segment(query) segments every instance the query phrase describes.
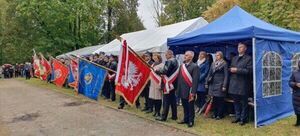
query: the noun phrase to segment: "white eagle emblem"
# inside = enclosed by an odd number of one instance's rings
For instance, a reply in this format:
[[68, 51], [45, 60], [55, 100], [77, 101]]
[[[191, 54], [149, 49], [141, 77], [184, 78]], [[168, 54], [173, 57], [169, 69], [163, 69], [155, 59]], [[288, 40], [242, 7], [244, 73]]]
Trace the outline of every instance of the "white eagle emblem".
[[54, 71], [54, 79], [60, 78], [61, 76], [61, 71], [62, 70], [58, 69]]
[[137, 86], [142, 76], [142, 73], [139, 72], [136, 66], [133, 62], [129, 61], [128, 69], [127, 72], [124, 72], [128, 74], [127, 78], [127, 80], [125, 75], [122, 76], [122, 81], [121, 79], [122, 84], [126, 89], [130, 88], [130, 90], [133, 90], [133, 87]]

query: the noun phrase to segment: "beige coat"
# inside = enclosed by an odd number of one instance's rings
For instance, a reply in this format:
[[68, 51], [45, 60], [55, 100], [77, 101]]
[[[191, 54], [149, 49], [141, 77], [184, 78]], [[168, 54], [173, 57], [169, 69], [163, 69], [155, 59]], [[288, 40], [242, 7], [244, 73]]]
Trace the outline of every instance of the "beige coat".
[[[151, 77], [150, 80], [150, 87], [149, 94], [149, 98], [156, 100], [161, 100], [162, 98], [162, 92], [160, 84], [157, 84]], [[161, 63], [160, 64], [153, 67], [154, 70], [162, 69], [164, 65], [165, 64]]]

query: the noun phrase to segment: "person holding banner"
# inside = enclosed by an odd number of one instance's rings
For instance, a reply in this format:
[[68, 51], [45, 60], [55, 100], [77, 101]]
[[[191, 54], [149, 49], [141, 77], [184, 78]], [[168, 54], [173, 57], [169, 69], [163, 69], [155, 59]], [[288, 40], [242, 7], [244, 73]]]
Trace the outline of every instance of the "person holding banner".
[[155, 119], [161, 121], [166, 121], [168, 115], [169, 109], [170, 105], [171, 106], [172, 112], [172, 118], [173, 120], [177, 120], [177, 110], [176, 95], [175, 91], [177, 86], [176, 81], [179, 70], [179, 66], [178, 62], [174, 57], [173, 51], [169, 50], [168, 49], [165, 56], [167, 60], [165, 63], [164, 67], [160, 70], [156, 70], [156, 73], [162, 75], [163, 81], [161, 85], [163, 89], [163, 107], [162, 116]]
[[212, 118], [219, 120], [223, 118], [224, 117], [223, 114], [224, 110], [225, 102], [224, 98], [226, 97], [226, 88], [228, 80], [228, 72], [229, 74], [227, 62], [223, 59], [223, 54], [221, 51], [217, 51], [219, 52], [216, 52], [216, 60], [212, 63], [207, 79], [206, 78], [205, 88], [208, 88], [209, 90], [208, 94], [213, 97], [213, 102], [212, 104], [214, 111]]
[[178, 85], [177, 87], [178, 97], [181, 98], [183, 108], [184, 112], [184, 119], [181, 121], [177, 123], [182, 124], [187, 124], [189, 128], [190, 127], [193, 127], [194, 123], [195, 112], [194, 107], [195, 98], [198, 85], [199, 73], [199, 69], [197, 64], [192, 61], [194, 57], [194, 52], [192, 51], [186, 51], [184, 57], [184, 61], [180, 68], [180, 70], [178, 76]]
[[[107, 77], [108, 75], [108, 83], [109, 81], [108, 88], [109, 92], [111, 101], [115, 101], [116, 100], [115, 85], [115, 81], [116, 73], [114, 72], [109, 71]], [[108, 68], [115, 71], [117, 70], [117, 65], [116, 56], [111, 55], [109, 58]]]
[[154, 72], [156, 70], [159, 70], [163, 68], [162, 58], [161, 58], [160, 54], [153, 54], [153, 58], [154, 62], [152, 66], [154, 70], [154, 71], [151, 71], [150, 78], [150, 86], [149, 95], [149, 99], [151, 99], [151, 101], [155, 110], [153, 116], [156, 117], [160, 116], [160, 112], [162, 103], [162, 91], [160, 85], [161, 81], [161, 77]]
[[[145, 98], [144, 108], [141, 110], [144, 111], [147, 113], [152, 113], [153, 111], [153, 109], [151, 101], [149, 98], [149, 90], [150, 82], [147, 82], [147, 83], [141, 94], [141, 96]], [[143, 56], [145, 62], [147, 63], [151, 66], [153, 63], [153, 61], [151, 59], [151, 54], [150, 52], [146, 52]]]

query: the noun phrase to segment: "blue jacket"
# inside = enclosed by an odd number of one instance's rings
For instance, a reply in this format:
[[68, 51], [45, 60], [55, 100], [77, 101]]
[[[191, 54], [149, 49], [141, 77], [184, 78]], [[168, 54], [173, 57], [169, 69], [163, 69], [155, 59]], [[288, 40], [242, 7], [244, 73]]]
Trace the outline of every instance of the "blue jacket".
[[202, 63], [199, 67], [198, 65], [199, 69], [199, 74], [198, 87], [197, 91], [200, 92], [204, 92], [206, 91], [205, 86], [205, 82], [209, 72], [210, 66], [209, 67], [209, 63], [206, 59], [204, 63]]

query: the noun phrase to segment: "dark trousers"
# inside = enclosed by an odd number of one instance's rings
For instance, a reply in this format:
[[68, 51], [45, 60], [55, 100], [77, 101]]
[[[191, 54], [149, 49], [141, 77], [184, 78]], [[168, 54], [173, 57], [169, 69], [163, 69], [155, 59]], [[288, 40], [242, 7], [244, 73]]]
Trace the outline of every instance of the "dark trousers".
[[194, 105], [195, 101], [191, 101], [190, 103], [188, 99], [181, 99], [184, 112], [184, 122], [188, 123], [190, 122], [194, 122], [195, 114]]
[[145, 107], [144, 108], [148, 110], [153, 110], [152, 103], [151, 105], [151, 100], [149, 98], [149, 85], [151, 84], [147, 84], [142, 93], [141, 96], [145, 98]]
[[110, 97], [109, 87], [109, 83], [106, 79], [106, 81], [104, 81], [104, 83], [102, 91], [102, 95], [107, 99], [111, 98]]
[[173, 90], [168, 94], [164, 94], [163, 97], [163, 106], [162, 119], [167, 119], [167, 118], [169, 111], [169, 107], [171, 106], [172, 113], [172, 117], [173, 119], [177, 119], [177, 109], [176, 98], [175, 91]]
[[112, 101], [115, 101], [116, 97], [115, 90], [115, 85], [113, 81], [111, 82], [109, 82], [109, 95]]
[[224, 97], [215, 97], [214, 95], [213, 99], [213, 103], [212, 104], [215, 118], [216, 117], [224, 118], [222, 117], [224, 117], [224, 110], [225, 102]]
[[203, 108], [202, 107], [206, 102], [206, 100], [207, 92], [197, 92], [197, 98], [195, 102], [197, 107], [199, 108]]
[[157, 100], [151, 99], [151, 101], [155, 110], [155, 113], [160, 113], [161, 108], [162, 104], [162, 100]]
[[30, 71], [29, 70], [25, 70], [25, 75], [26, 79], [30, 79], [31, 75], [30, 76]]
[[[120, 97], [119, 106], [123, 108], [125, 105], [126, 104], [127, 104], [125, 100], [121, 95]], [[140, 98], [138, 98], [135, 103], [136, 107], [139, 107], [140, 106], [139, 99]]]
[[296, 114], [296, 119], [297, 117], [296, 124], [296, 125], [300, 125], [300, 114]]
[[235, 117], [235, 118], [240, 120], [242, 121], [246, 121], [248, 117], [248, 97], [245, 95], [232, 95], [234, 101]]

